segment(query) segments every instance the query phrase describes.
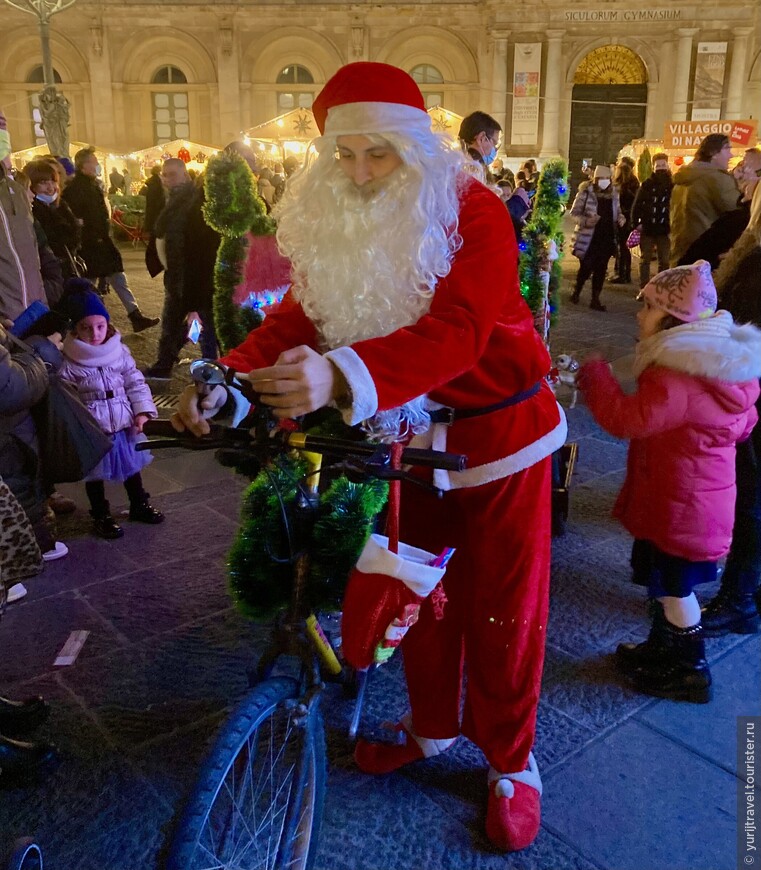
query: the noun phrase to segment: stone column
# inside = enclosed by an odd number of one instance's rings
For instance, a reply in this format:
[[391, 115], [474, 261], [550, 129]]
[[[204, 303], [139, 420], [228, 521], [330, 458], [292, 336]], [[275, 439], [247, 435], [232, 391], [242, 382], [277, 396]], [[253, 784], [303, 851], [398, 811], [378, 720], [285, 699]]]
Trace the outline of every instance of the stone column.
[[699, 30], [692, 28], [681, 28], [676, 31], [678, 37], [676, 63], [671, 120], [687, 120], [687, 113], [693, 43], [693, 37]]
[[753, 32], [753, 28], [749, 27], [733, 29], [733, 35], [732, 54], [725, 110], [722, 117], [728, 119], [736, 119], [742, 117], [743, 98], [746, 86], [746, 71], [750, 36]]
[[218, 79], [218, 105], [220, 141], [223, 145], [240, 137], [241, 129], [240, 80], [238, 50], [234, 20], [231, 16], [220, 19], [218, 32], [217, 55]]
[[492, 54], [491, 89], [490, 114], [499, 124], [503, 132], [503, 144], [506, 138], [506, 107], [507, 85], [507, 54], [508, 32], [500, 30], [490, 33], [490, 47]]
[[559, 137], [560, 98], [564, 76], [562, 60], [562, 41], [565, 31], [561, 30], [547, 30], [547, 34], [544, 98], [542, 146], [539, 155], [541, 159], [560, 155]]
[[102, 147], [113, 148], [121, 152], [124, 148], [124, 140], [117, 136], [115, 121], [114, 101], [108, 40], [108, 33], [100, 21], [93, 21], [89, 27], [88, 59], [91, 97], [93, 109], [93, 123], [88, 138]]

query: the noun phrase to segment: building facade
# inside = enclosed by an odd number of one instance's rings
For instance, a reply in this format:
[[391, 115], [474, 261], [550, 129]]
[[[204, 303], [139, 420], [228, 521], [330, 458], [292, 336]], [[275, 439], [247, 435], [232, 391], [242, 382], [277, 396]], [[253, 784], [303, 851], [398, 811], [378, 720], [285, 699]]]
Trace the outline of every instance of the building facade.
[[[122, 153], [179, 138], [220, 146], [239, 136], [240, 132], [299, 106], [307, 107], [326, 80], [344, 63], [361, 60], [384, 61], [413, 73], [430, 105], [439, 104], [461, 116], [479, 108], [493, 114], [503, 127], [505, 149], [512, 157], [564, 155], [574, 161], [584, 156], [605, 161], [631, 138], [661, 138], [666, 121], [757, 118], [761, 110], [761, 4], [729, 0], [725, 3], [652, 0], [657, 5], [641, 7], [627, 0], [545, 0], [541, 3], [509, 4], [494, 0], [466, 3], [447, 0], [404, 2], [260, 2], [214, 3], [185, 0], [182, 5], [124, 0], [81, 0], [51, 20], [51, 44], [56, 78], [71, 104], [71, 138]], [[15, 150], [34, 145], [41, 136], [34, 107], [41, 80], [40, 43], [36, 19], [0, 2], [0, 104], [8, 118]]]

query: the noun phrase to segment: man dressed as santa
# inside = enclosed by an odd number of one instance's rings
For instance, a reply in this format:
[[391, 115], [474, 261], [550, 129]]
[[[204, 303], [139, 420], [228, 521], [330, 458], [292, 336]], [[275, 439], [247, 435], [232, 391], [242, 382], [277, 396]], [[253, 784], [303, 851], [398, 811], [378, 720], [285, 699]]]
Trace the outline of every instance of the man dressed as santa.
[[[280, 418], [291, 418], [331, 405], [340, 408], [346, 421], [383, 440], [407, 440], [468, 455], [466, 471], [433, 473], [433, 483], [445, 493], [441, 499], [419, 487], [403, 484], [400, 526], [403, 542], [438, 554], [444, 546], [457, 548], [443, 581], [448, 603], [440, 620], [427, 600], [403, 644], [411, 711], [398, 726], [403, 744], [359, 742], [354, 756], [361, 770], [378, 775], [446, 751], [462, 733], [481, 748], [489, 761], [486, 830], [491, 842], [505, 850], [525, 849], [538, 834], [541, 782], [532, 753], [547, 623], [550, 556], [550, 455], [566, 441], [566, 422], [544, 378], [552, 365], [519, 291], [515, 236], [504, 203], [462, 170], [463, 155], [432, 130], [420, 89], [407, 73], [385, 64], [361, 62], [342, 67], [325, 86], [312, 107], [320, 132], [315, 155], [290, 182], [276, 210], [279, 249], [292, 261], [292, 285], [280, 307], [222, 362], [244, 375]], [[229, 399], [224, 386], [203, 397], [190, 386], [182, 396], [174, 424], [200, 435], [209, 430], [205, 420]], [[463, 669], [467, 664], [467, 697], [460, 717]]]

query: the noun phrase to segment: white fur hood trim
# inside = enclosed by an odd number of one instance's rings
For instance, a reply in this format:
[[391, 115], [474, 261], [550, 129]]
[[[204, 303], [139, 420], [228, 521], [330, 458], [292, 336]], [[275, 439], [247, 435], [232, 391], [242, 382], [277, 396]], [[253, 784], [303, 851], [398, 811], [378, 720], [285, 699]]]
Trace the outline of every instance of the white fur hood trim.
[[729, 312], [721, 310], [709, 318], [662, 331], [640, 342], [637, 347], [633, 373], [638, 376], [649, 366], [658, 365], [695, 376], [733, 383], [738, 383], [761, 377], [761, 330], [750, 324], [736, 326]]
[[119, 366], [123, 351], [120, 332], [114, 334], [100, 345], [90, 345], [80, 340], [70, 333], [64, 338], [63, 351], [65, 357], [76, 364], [87, 367], [110, 367]]

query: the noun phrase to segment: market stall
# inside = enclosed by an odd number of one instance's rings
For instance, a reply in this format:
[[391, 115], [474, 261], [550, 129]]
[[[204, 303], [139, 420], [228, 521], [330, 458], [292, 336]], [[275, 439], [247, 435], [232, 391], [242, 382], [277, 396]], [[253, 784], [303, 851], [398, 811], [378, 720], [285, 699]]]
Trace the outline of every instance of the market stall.
[[[28, 163], [42, 156], [50, 154], [50, 150], [48, 145], [46, 143], [15, 152], [11, 153], [11, 160], [15, 169], [20, 170]], [[73, 160], [73, 155], [78, 151], [85, 148], [94, 147], [95, 153], [105, 172], [105, 164], [109, 157], [109, 153], [97, 146], [90, 146], [89, 144], [77, 141], [70, 142], [70, 152]]]
[[141, 179], [149, 174], [151, 168], [169, 158], [179, 158], [185, 163], [188, 169], [200, 173], [205, 171], [208, 158], [220, 152], [218, 147], [198, 143], [185, 139], [179, 139], [157, 145], [123, 155], [111, 155], [117, 163], [121, 160], [129, 169], [134, 181]]

